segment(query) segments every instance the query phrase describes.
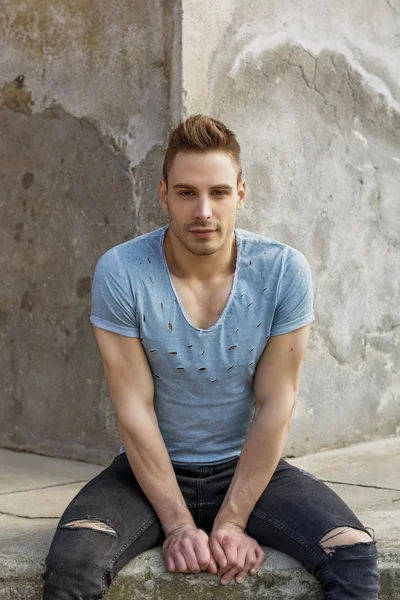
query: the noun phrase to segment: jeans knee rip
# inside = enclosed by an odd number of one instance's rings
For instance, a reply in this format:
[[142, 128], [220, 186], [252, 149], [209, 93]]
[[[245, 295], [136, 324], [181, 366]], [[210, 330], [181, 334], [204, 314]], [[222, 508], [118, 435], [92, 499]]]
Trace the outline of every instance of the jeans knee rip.
[[59, 529], [74, 529], [78, 530], [87, 529], [91, 530], [108, 535], [112, 537], [117, 537], [118, 535], [117, 531], [106, 521], [92, 517], [87, 516], [86, 518], [76, 519], [69, 520], [59, 525]]
[[[319, 540], [318, 543], [328, 557], [331, 557], [335, 555], [337, 550], [344, 550], [360, 546], [366, 546], [375, 545], [375, 531], [371, 528], [361, 528], [349, 526], [344, 526], [340, 527], [336, 527], [332, 528], [323, 534]], [[348, 545], [339, 537], [346, 533], [351, 536], [353, 531], [359, 531], [368, 534], [370, 539], [367, 540], [363, 539], [359, 539], [355, 542], [350, 539]], [[325, 545], [326, 542], [334, 538], [338, 538], [338, 544], [330, 545]], [[372, 529], [373, 535], [369, 533], [368, 529]], [[329, 536], [330, 531], [334, 535]]]

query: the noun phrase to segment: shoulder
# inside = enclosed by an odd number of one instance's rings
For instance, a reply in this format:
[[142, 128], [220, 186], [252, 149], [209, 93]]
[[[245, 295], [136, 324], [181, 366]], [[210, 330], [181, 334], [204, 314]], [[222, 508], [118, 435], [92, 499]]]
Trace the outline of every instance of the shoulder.
[[164, 227], [137, 237], [115, 246], [106, 251], [99, 259], [96, 266], [96, 271], [102, 273], [113, 273], [135, 269], [135, 266], [140, 267], [143, 263], [151, 261], [151, 256], [156, 256], [161, 237], [166, 227]]
[[247, 258], [259, 258], [266, 262], [279, 260], [283, 267], [292, 265], [296, 265], [308, 264], [307, 260], [301, 251], [292, 247], [287, 244], [280, 242], [259, 234], [242, 229], [236, 229], [239, 238], [242, 245], [243, 253]]

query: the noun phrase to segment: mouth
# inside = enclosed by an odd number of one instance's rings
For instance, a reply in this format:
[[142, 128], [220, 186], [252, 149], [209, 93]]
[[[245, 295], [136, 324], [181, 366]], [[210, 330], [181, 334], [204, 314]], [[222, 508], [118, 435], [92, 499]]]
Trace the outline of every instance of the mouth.
[[194, 235], [198, 237], [205, 238], [209, 237], [217, 230], [191, 230], [190, 232]]

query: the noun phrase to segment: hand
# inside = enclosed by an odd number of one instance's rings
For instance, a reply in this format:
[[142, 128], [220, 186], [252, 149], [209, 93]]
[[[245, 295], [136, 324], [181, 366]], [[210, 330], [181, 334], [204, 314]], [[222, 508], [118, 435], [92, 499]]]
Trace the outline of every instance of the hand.
[[168, 534], [162, 548], [165, 561], [168, 571], [172, 572], [191, 573], [198, 573], [204, 570], [209, 570], [212, 574], [217, 574], [217, 565], [210, 551], [208, 535], [202, 530], [193, 525], [188, 524], [178, 528]]
[[232, 524], [225, 524], [217, 527], [210, 535], [209, 543], [212, 554], [219, 566], [217, 574], [222, 575], [221, 582], [225, 586], [232, 578], [236, 576], [236, 583], [242, 583], [248, 573], [253, 574], [258, 572], [265, 558], [265, 553], [259, 545], [256, 540], [247, 535], [239, 526]]

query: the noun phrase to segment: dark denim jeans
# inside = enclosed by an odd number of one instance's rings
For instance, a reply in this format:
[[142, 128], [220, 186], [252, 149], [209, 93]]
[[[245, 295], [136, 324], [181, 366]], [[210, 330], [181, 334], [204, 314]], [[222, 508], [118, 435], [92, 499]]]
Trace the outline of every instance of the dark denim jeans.
[[[120, 569], [141, 552], [163, 543], [165, 536], [157, 515], [138, 484], [130, 467], [125, 453], [115, 458], [112, 464], [85, 486], [66, 509], [58, 525], [46, 562], [44, 600], [95, 600], [103, 595]], [[325, 600], [377, 600], [379, 583], [376, 545], [374, 540], [346, 546], [338, 546], [329, 554], [320, 547], [319, 540], [336, 527], [350, 527], [365, 531], [364, 527], [350, 509], [331, 489], [318, 479], [281, 459], [271, 480], [249, 518], [246, 531], [262, 545], [275, 548], [297, 559], [319, 581]], [[231, 481], [238, 458], [218, 465], [186, 466], [174, 465], [177, 480], [186, 502], [197, 526], [209, 533]], [[71, 528], [67, 524], [82, 519], [95, 520], [106, 524], [104, 532], [85, 528]]]

